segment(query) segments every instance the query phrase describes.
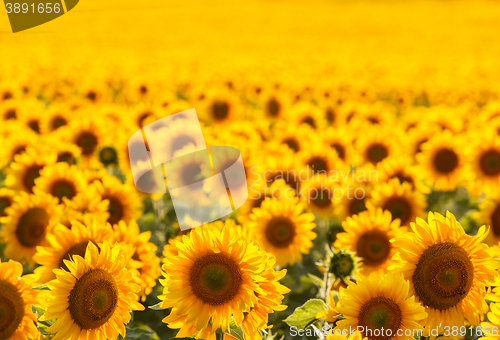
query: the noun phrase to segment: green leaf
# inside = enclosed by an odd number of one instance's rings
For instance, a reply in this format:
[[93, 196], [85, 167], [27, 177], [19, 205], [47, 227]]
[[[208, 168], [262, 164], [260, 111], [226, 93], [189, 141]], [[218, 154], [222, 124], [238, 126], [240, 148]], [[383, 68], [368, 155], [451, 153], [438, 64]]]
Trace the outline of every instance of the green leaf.
[[160, 340], [160, 339], [156, 333], [148, 326], [144, 324], [134, 323], [133, 323], [126, 326], [126, 334], [125, 338], [119, 336], [118, 339], [129, 340], [140, 340], [145, 339]]
[[233, 317], [231, 317], [229, 328], [227, 329], [225, 333], [230, 335], [234, 337], [239, 340], [245, 340], [244, 334], [242, 328], [238, 325], [236, 323]]
[[162, 302], [160, 302], [152, 306], [150, 306], [147, 308], [154, 310], [165, 310], [166, 308], [161, 307]]
[[42, 308], [38, 306], [32, 305], [32, 312], [37, 314], [38, 317], [40, 317], [45, 314], [45, 310]]
[[289, 326], [294, 326], [298, 329], [305, 329], [316, 319], [316, 315], [321, 311], [325, 309], [325, 304], [322, 300], [316, 299], [311, 299], [302, 306], [297, 308], [294, 313], [284, 320]]
[[319, 277], [309, 273], [306, 275], [311, 278], [313, 283], [319, 288], [321, 288], [322, 287], [324, 283], [323, 279]]

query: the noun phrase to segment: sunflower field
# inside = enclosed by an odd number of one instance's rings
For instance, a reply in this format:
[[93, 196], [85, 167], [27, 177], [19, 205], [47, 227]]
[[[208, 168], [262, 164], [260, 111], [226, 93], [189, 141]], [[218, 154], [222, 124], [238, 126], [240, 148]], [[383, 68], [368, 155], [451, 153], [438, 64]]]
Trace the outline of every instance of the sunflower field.
[[[324, 339], [332, 340], [447, 339], [500, 339], [500, 2], [491, 0], [353, 0], [191, 1], [82, 0], [71, 13], [28, 31], [11, 34], [7, 15], [0, 18], [0, 340], [49, 339], [60, 340], [147, 339], [261, 340]], [[170, 194], [145, 194], [136, 188], [129, 157], [130, 137], [161, 118], [195, 108], [207, 146], [232, 146], [241, 151], [246, 177], [247, 202], [222, 219], [182, 231]], [[198, 142], [196, 133], [181, 117], [168, 130], [172, 150], [189, 150]], [[199, 157], [190, 157], [169, 175], [191, 183], [206, 171]]]

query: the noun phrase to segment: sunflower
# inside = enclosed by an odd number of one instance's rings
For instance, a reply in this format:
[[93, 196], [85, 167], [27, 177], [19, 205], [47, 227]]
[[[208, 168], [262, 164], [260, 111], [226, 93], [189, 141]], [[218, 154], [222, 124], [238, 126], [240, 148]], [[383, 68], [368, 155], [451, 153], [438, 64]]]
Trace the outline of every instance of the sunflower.
[[264, 95], [259, 98], [259, 106], [264, 113], [265, 117], [272, 119], [281, 119], [285, 114], [290, 106], [289, 98], [285, 95], [281, 94], [277, 91], [267, 91]]
[[157, 247], [149, 241], [151, 237], [151, 231], [140, 233], [139, 227], [134, 219], [127, 225], [123, 220], [113, 226], [116, 241], [126, 243], [133, 247], [135, 251], [132, 256], [132, 260], [138, 262], [138, 275], [134, 275], [134, 282], [141, 286], [141, 290], [140, 295], [143, 301], [145, 300], [147, 295], [149, 295], [156, 284], [156, 281], [160, 275], [160, 260], [155, 254]]
[[5, 184], [6, 186], [16, 190], [21, 190], [28, 193], [33, 193], [33, 188], [35, 184], [35, 179], [40, 176], [40, 171], [46, 166], [56, 163], [57, 154], [43, 150], [47, 152], [38, 152], [36, 148], [32, 147], [27, 147], [25, 152], [17, 155], [14, 157], [14, 161], [9, 165], [5, 171], [6, 175]]
[[8, 121], [14, 121], [18, 118], [20, 110], [22, 110], [23, 105], [23, 101], [19, 100], [9, 100], [2, 102], [0, 100], [0, 120], [4, 123]]
[[423, 178], [438, 191], [453, 191], [463, 178], [464, 166], [464, 160], [461, 152], [462, 146], [462, 140], [452, 135], [449, 131], [445, 130], [440, 134], [435, 135], [429, 141], [422, 145], [422, 153], [417, 155], [416, 158]]
[[214, 124], [225, 124], [235, 120], [241, 115], [240, 111], [242, 106], [237, 96], [229, 91], [223, 90], [218, 92], [213, 92], [207, 93], [207, 97], [204, 102], [205, 104], [201, 112], [200, 118], [201, 118], [206, 122], [210, 122]]
[[386, 159], [377, 164], [377, 169], [379, 173], [379, 182], [387, 182], [396, 177], [401, 183], [406, 182], [410, 184], [413, 190], [427, 194], [431, 192], [431, 190], [428, 186], [424, 184], [417, 168], [413, 164], [412, 160], [408, 157], [393, 157]]
[[94, 180], [91, 190], [99, 195], [104, 200], [108, 200], [109, 203], [108, 208], [109, 217], [107, 221], [111, 224], [116, 224], [121, 220], [129, 223], [132, 219], [136, 219], [140, 217], [142, 212], [142, 203], [138, 191], [129, 183], [122, 184], [117, 178], [110, 176], [106, 176], [102, 178], [102, 182]]
[[322, 130], [327, 124], [322, 110], [318, 107], [310, 103], [304, 101], [294, 105], [290, 108], [289, 113], [290, 119], [294, 122], [296, 126], [303, 124], [309, 125], [312, 129]]
[[339, 305], [336, 309], [346, 318], [338, 321], [335, 330], [339, 330], [361, 327], [363, 335], [369, 339], [403, 339], [414, 340], [414, 331], [423, 330], [419, 323], [427, 317], [424, 307], [415, 301], [415, 297], [408, 294], [409, 290], [409, 282], [405, 280], [401, 274], [397, 275], [390, 273], [382, 277], [373, 273], [367, 277], [360, 277], [356, 283], [350, 281], [347, 288], [340, 291]]
[[482, 322], [481, 324], [482, 330], [485, 336], [480, 338], [482, 340], [497, 340], [500, 334], [499, 326], [500, 324], [500, 303], [491, 303], [489, 306], [490, 310], [487, 314], [488, 322]]
[[71, 221], [74, 219], [83, 222], [87, 218], [105, 223], [109, 219], [109, 214], [108, 210], [109, 202], [108, 200], [102, 200], [101, 196], [95, 192], [97, 191], [92, 189], [93, 183], [86, 192], [79, 194], [70, 200], [63, 198], [63, 200], [65, 207], [65, 212], [60, 222], [62, 224], [69, 228], [71, 227]]
[[7, 216], [6, 211], [6, 209], [12, 205], [14, 201], [15, 193], [15, 191], [8, 188], [0, 188], [0, 218], [3, 217]]
[[363, 263], [362, 274], [367, 276], [372, 272], [376, 272], [382, 274], [386, 272], [389, 265], [395, 263], [392, 259], [395, 253], [395, 249], [391, 243], [390, 240], [404, 232], [406, 228], [399, 228], [400, 224], [398, 219], [392, 220], [390, 212], [379, 208], [375, 210], [370, 209], [348, 218], [342, 224], [345, 232], [337, 234], [337, 238], [334, 245], [335, 247], [353, 251], [361, 258]]
[[33, 339], [38, 339], [39, 332], [36, 326], [37, 316], [32, 310], [32, 306], [45, 307], [45, 292], [38, 290], [33, 290], [34, 284], [36, 279], [36, 275], [23, 275], [23, 267], [19, 262], [11, 261], [2, 263], [0, 258], [0, 339], [10, 339], [14, 340]]
[[300, 169], [299, 163], [292, 151], [282, 145], [274, 148], [270, 145], [268, 145], [268, 150], [266, 147], [266, 152], [256, 156], [255, 163], [261, 165], [256, 167], [253, 172], [258, 174], [259, 178], [263, 178], [266, 182], [268, 186], [271, 186], [274, 181], [281, 179], [285, 181], [287, 185], [288, 185], [298, 193], [300, 188], [301, 178], [300, 180], [298, 168]]
[[338, 186], [340, 194], [335, 193], [335, 215], [339, 221], [343, 221], [347, 216], [351, 216], [359, 213], [367, 209], [366, 202], [370, 199], [373, 186], [371, 183], [359, 180], [356, 178], [352, 179], [357, 175], [350, 174], [346, 182], [342, 183]]
[[36, 251], [36, 246], [46, 244], [46, 234], [50, 232], [57, 222], [62, 212], [62, 207], [57, 204], [57, 199], [47, 194], [41, 193], [35, 195], [31, 195], [21, 192], [14, 198], [14, 203], [4, 211], [8, 215], [0, 219], [0, 223], [3, 223], [0, 233], [0, 238], [2, 242], [7, 244], [3, 254], [5, 256], [34, 266], [34, 262], [32, 258]]
[[324, 174], [320, 173], [311, 178], [308, 182], [303, 182], [300, 194], [301, 200], [306, 204], [308, 209], [323, 219], [328, 219], [334, 217], [334, 201], [336, 184], [328, 179], [328, 177]]
[[35, 186], [33, 189], [34, 193], [41, 192], [45, 192], [57, 198], [61, 204], [65, 197], [70, 200], [77, 196], [78, 194], [83, 193], [86, 188], [86, 183], [84, 177], [75, 165], [71, 166], [64, 162], [60, 162], [46, 167], [40, 171], [40, 176], [35, 181]]
[[108, 145], [103, 145], [97, 148], [95, 157], [104, 167], [115, 168], [122, 168], [121, 162], [122, 162], [119, 156], [119, 152], [115, 146], [111, 144], [106, 144]]
[[250, 220], [247, 224], [248, 229], [252, 237], [262, 244], [263, 248], [277, 257], [277, 264], [281, 266], [292, 265], [297, 261], [302, 261], [302, 254], [308, 254], [313, 245], [312, 240], [316, 238], [316, 234], [312, 231], [315, 227], [314, 219], [314, 215], [310, 213], [303, 213], [303, 205], [296, 199], [284, 199], [278, 200], [271, 199], [263, 201], [260, 208], [255, 208], [250, 216]]
[[328, 300], [328, 304], [327, 309], [320, 311], [316, 316], [317, 319], [323, 319], [328, 322], [335, 323], [341, 315], [340, 314], [337, 310], [337, 305], [335, 301], [335, 297], [339, 298], [338, 297], [338, 295], [335, 291], [331, 290], [329, 291]]
[[171, 312], [163, 321], [171, 328], [180, 328], [177, 337], [192, 336], [209, 340], [215, 339], [215, 331], [220, 328], [225, 331], [233, 318], [237, 325], [242, 325], [246, 330], [245, 335], [256, 335], [261, 327], [267, 323], [267, 315], [274, 310], [283, 310], [285, 306], [280, 305], [283, 295], [289, 290], [277, 282], [287, 271], [274, 272], [274, 258], [265, 252], [255, 243], [239, 237], [232, 228], [224, 227], [222, 231], [197, 228], [182, 237], [182, 241], [175, 244], [179, 255], [165, 259], [163, 270], [165, 279], [159, 281], [164, 287], [163, 294], [159, 296], [163, 308], [172, 308]]
[[40, 122], [40, 131], [45, 134], [53, 132], [64, 126], [68, 125], [71, 120], [71, 114], [69, 113], [70, 109], [67, 105], [63, 105], [58, 103], [50, 106], [45, 110]]
[[351, 134], [346, 131], [346, 127], [342, 128], [336, 129], [331, 128], [327, 129], [323, 134], [323, 142], [335, 151], [337, 155], [344, 163], [348, 165], [352, 165], [355, 159], [353, 147], [352, 146], [353, 142], [353, 138]]
[[362, 135], [361, 133], [359, 138], [356, 142], [356, 149], [359, 154], [358, 164], [366, 164], [370, 163], [375, 165], [386, 158], [396, 156], [401, 154], [399, 138], [394, 134], [392, 129], [387, 129], [378, 130], [368, 128]]
[[4, 139], [4, 146], [0, 150], [0, 169], [7, 165], [13, 160], [15, 156], [24, 152], [28, 146], [36, 144], [38, 140], [38, 136], [34, 132], [27, 128], [19, 124], [15, 124], [11, 128], [17, 132]]
[[293, 151], [298, 152], [304, 150], [307, 145], [311, 143], [311, 139], [314, 135], [314, 130], [309, 125], [303, 124], [298, 126], [294, 126], [283, 121], [275, 125], [273, 129], [274, 141], [285, 145]]
[[106, 240], [99, 248], [90, 241], [87, 246], [84, 258], [79, 255], [74, 255], [73, 261], [63, 260], [69, 271], [54, 268], [56, 278], [47, 284], [51, 291], [52, 298], [49, 303], [46, 313], [39, 319], [43, 321], [57, 319], [57, 321], [45, 331], [55, 334], [54, 340], [71, 338], [76, 339], [93, 339], [100, 340], [117, 338], [119, 333], [124, 338], [126, 331], [124, 325], [131, 320], [131, 310], [144, 310], [144, 306], [137, 302], [137, 292], [141, 289], [138, 285], [131, 282], [133, 275], [127, 268], [127, 258], [122, 254], [120, 245], [111, 246]]
[[19, 111], [19, 114], [17, 120], [23, 124], [35, 133], [40, 135], [41, 131], [40, 126], [41, 124], [42, 114], [45, 110], [44, 106], [42, 102], [37, 100], [29, 99], [23, 103], [23, 109]]
[[426, 199], [424, 194], [412, 189], [411, 185], [407, 182], [401, 183], [398, 178], [394, 178], [388, 182], [376, 185], [371, 193], [371, 198], [367, 202], [367, 208], [381, 208], [390, 211], [393, 220], [399, 218], [402, 226], [407, 226], [418, 217], [423, 216], [427, 204]]
[[434, 136], [441, 133], [442, 131], [438, 126], [426, 124], [421, 121], [421, 113], [418, 117], [420, 123], [412, 127], [408, 133], [407, 138], [403, 139], [404, 143], [404, 147], [409, 156], [413, 159], [416, 155], [422, 152], [422, 146], [427, 142]]
[[411, 223], [412, 232], [407, 232], [395, 238], [394, 245], [398, 250], [393, 259], [398, 262], [388, 269], [395, 273], [403, 273], [404, 277], [410, 281], [410, 295], [414, 295], [425, 307], [428, 317], [421, 325], [431, 328], [450, 326], [463, 325], [465, 320], [474, 325], [478, 325], [482, 316], [481, 310], [486, 292], [485, 288], [495, 277], [498, 264], [487, 251], [487, 246], [482, 243], [488, 232], [488, 228], [482, 226], [474, 237], [467, 235], [451, 213], [447, 212], [446, 217], [436, 213], [429, 212], [428, 223], [422, 219], [417, 218], [416, 223]]
[[84, 113], [82, 112], [81, 116], [77, 119], [72, 120], [68, 125], [60, 129], [61, 138], [78, 146], [81, 151], [81, 167], [95, 167], [99, 162], [95, 155], [98, 148], [106, 144], [109, 137], [109, 132], [105, 123], [105, 121], [98, 119], [91, 114], [90, 117], [86, 117]]
[[472, 216], [476, 221], [480, 225], [486, 225], [490, 227], [490, 231], [484, 241], [484, 243], [488, 244], [489, 246], [498, 245], [500, 241], [500, 194], [497, 193], [487, 198], [483, 199], [479, 206], [479, 211], [475, 212]]
[[469, 144], [466, 152], [467, 162], [472, 179], [471, 192], [478, 194], [482, 191], [488, 196], [494, 193], [500, 192], [500, 139], [491, 133], [486, 134], [482, 133], [480, 134], [475, 134], [469, 139], [473, 142]]
[[325, 148], [323, 145], [314, 143], [309, 145], [301, 151], [299, 152], [297, 156], [301, 165], [301, 169], [306, 169], [309, 174], [309, 180], [316, 174], [323, 174], [328, 177], [329, 177], [337, 171], [342, 170], [345, 166], [344, 162], [338, 157], [336, 151], [330, 148]]
[[38, 246], [35, 254], [33, 258], [41, 266], [35, 269], [35, 274], [39, 275], [39, 283], [44, 284], [56, 278], [53, 269], [61, 268], [68, 271], [68, 269], [63, 260], [71, 260], [74, 255], [84, 256], [88, 243], [92, 242], [96, 244], [100, 244], [106, 240], [110, 242], [114, 242], [114, 235], [113, 230], [110, 225], [97, 221], [88, 219], [86, 224], [73, 220], [69, 228], [62, 225], [55, 226], [52, 232], [47, 235], [48, 246]]

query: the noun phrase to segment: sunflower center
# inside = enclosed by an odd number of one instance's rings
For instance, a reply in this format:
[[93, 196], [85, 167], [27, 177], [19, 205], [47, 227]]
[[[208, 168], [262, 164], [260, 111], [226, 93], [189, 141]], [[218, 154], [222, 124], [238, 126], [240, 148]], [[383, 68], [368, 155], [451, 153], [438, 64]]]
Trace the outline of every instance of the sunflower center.
[[491, 216], [491, 227], [493, 232], [496, 237], [500, 237], [500, 205], [497, 205], [494, 211]]
[[99, 159], [101, 163], [105, 166], [113, 165], [117, 165], [118, 163], [118, 157], [116, 149], [112, 147], [105, 147], [99, 151]]
[[500, 173], [500, 154], [497, 150], [491, 149], [493, 150], [486, 151], [480, 158], [480, 166], [483, 173], [489, 176], [498, 176]]
[[279, 115], [281, 109], [281, 105], [280, 104], [274, 97], [267, 102], [267, 112], [273, 117], [275, 117]]
[[373, 230], [365, 233], [360, 237], [357, 243], [356, 247], [356, 251], [359, 256], [363, 258], [364, 263], [369, 266], [377, 266], [383, 263], [390, 257], [391, 247], [387, 234], [381, 231], [377, 230]]
[[223, 120], [227, 118], [229, 114], [229, 104], [224, 101], [218, 101], [212, 104], [212, 113], [214, 118], [219, 121]]
[[193, 162], [188, 164], [183, 168], [181, 177], [184, 184], [184, 185], [188, 185], [192, 184], [201, 180], [203, 176], [202, 175], [201, 164], [197, 162]]
[[31, 208], [22, 215], [19, 219], [16, 231], [16, 235], [18, 240], [23, 246], [28, 247], [34, 247], [38, 245], [45, 239], [46, 229], [49, 223], [49, 216], [47, 212], [41, 208]]
[[190, 271], [190, 283], [193, 293], [201, 300], [205, 303], [214, 306], [221, 305], [231, 301], [239, 292], [242, 281], [241, 272], [236, 262], [223, 253], [215, 253], [206, 255], [198, 259], [193, 265]]
[[76, 141], [76, 143], [82, 150], [82, 154], [86, 156], [93, 154], [98, 143], [97, 138], [94, 133], [87, 131], [83, 131], [78, 137]]
[[110, 319], [114, 313], [118, 303], [118, 290], [116, 282], [112, 275], [106, 271], [101, 269], [91, 269], [78, 279], [70, 293], [69, 300], [69, 308], [70, 314], [75, 323], [82, 329], [95, 329], [106, 323]]
[[191, 136], [187, 135], [180, 135], [173, 140], [172, 145], [172, 154], [176, 152], [175, 151], [181, 150], [184, 146], [191, 144], [196, 145], [196, 142]]
[[289, 148], [296, 152], [300, 151], [299, 150], [299, 143], [293, 138], [288, 138], [284, 140], [283, 139], [283, 143], [288, 145]]
[[8, 197], [0, 197], [0, 217], [6, 216], [5, 209], [9, 207], [10, 207], [11, 203], [12, 205], [12, 200]]
[[311, 167], [313, 172], [324, 172], [328, 171], [328, 167], [327, 162], [324, 158], [320, 157], [312, 157], [307, 163], [307, 165]]
[[350, 216], [354, 215], [366, 210], [365, 199], [363, 198], [361, 199], [353, 198], [349, 200], [348, 209], [349, 213], [349, 217]]
[[16, 109], [10, 109], [5, 112], [5, 116], [4, 116], [6, 120], [15, 119], [17, 118], [17, 113]]
[[24, 316], [24, 301], [21, 295], [15, 286], [4, 280], [0, 279], [0, 339], [9, 339], [14, 333], [21, 323]]
[[318, 207], [323, 208], [329, 207], [332, 203], [332, 201], [330, 197], [330, 190], [324, 188], [322, 189], [316, 189], [319, 191], [316, 196], [311, 197], [312, 203]]
[[59, 198], [60, 202], [63, 197], [67, 197], [69, 199], [73, 198], [76, 194], [76, 190], [75, 186], [71, 181], [64, 179], [59, 179], [53, 183], [50, 190], [50, 194], [55, 197]]
[[96, 100], [97, 96], [96, 92], [92, 91], [89, 91], [86, 95], [86, 96], [89, 100], [94, 101]]
[[104, 199], [108, 199], [109, 201], [108, 211], [110, 216], [109, 215], [108, 221], [111, 225], [116, 224], [124, 217], [124, 208], [122, 202], [117, 198], [113, 196], [106, 196], [102, 198]]
[[388, 152], [387, 147], [380, 143], [375, 143], [373, 144], [367, 148], [366, 154], [367, 158], [371, 163], [375, 164], [381, 161], [387, 157], [388, 156]]
[[354, 260], [352, 255], [343, 253], [337, 253], [331, 258], [330, 272], [334, 274], [337, 277], [343, 278], [351, 275], [354, 267]]
[[38, 120], [32, 120], [28, 122], [28, 125], [30, 129], [37, 133], [40, 133], [39, 122]]
[[60, 116], [57, 116], [53, 118], [51, 122], [51, 129], [52, 131], [56, 130], [61, 127], [67, 125], [67, 120], [64, 118]]
[[420, 299], [424, 305], [434, 309], [445, 310], [458, 304], [466, 297], [474, 281], [474, 268], [470, 259], [466, 251], [461, 247], [453, 243], [446, 242], [431, 246], [424, 251], [420, 257], [412, 277], [416, 294]]
[[22, 176], [22, 181], [24, 186], [29, 193], [33, 193], [32, 189], [35, 184], [34, 182], [36, 178], [40, 177], [40, 170], [44, 167], [36, 164], [33, 164], [27, 168], [25, 173], [23, 177]]
[[383, 209], [391, 212], [393, 221], [398, 217], [401, 221], [401, 225], [406, 225], [409, 221], [411, 217], [412, 213], [412, 209], [410, 204], [405, 198], [401, 197], [392, 197], [387, 200], [383, 206]]
[[58, 154], [57, 160], [58, 164], [60, 162], [65, 162], [71, 165], [72, 164], [76, 164], [74, 155], [71, 152], [67, 151], [66, 152], [62, 152]]
[[308, 116], [301, 121], [302, 124], [306, 124], [312, 127], [312, 128], [316, 128], [316, 125], [314, 120], [313, 117], [309, 116]]
[[[402, 322], [402, 312], [399, 306], [392, 300], [388, 298], [380, 296], [372, 298], [361, 307], [361, 311], [358, 317], [359, 321], [358, 325], [368, 329], [372, 330], [372, 335], [367, 338], [371, 339], [382, 340], [391, 338], [391, 336], [386, 336], [390, 328], [395, 335]], [[373, 330], [381, 330], [383, 328], [385, 331], [378, 336], [373, 335]]]
[[333, 109], [329, 108], [327, 108], [325, 114], [326, 120], [327, 118], [328, 123], [333, 124], [331, 123], [335, 122], [335, 113]]
[[345, 159], [345, 147], [339, 143], [334, 143], [330, 145], [336, 151], [339, 158], [343, 160]]
[[442, 149], [437, 152], [434, 157], [434, 166], [437, 171], [443, 174], [447, 174], [453, 171], [458, 167], [459, 159], [457, 154], [453, 150], [449, 149]]
[[292, 244], [296, 234], [296, 228], [294, 223], [290, 219], [283, 217], [275, 217], [270, 220], [265, 230], [266, 238], [274, 247], [281, 248], [285, 248]]
[[61, 268], [69, 272], [69, 269], [64, 262], [64, 260], [67, 260], [72, 261], [74, 255], [78, 255], [84, 258], [87, 247], [89, 241], [85, 241], [74, 245], [62, 256], [58, 265], [58, 268]]

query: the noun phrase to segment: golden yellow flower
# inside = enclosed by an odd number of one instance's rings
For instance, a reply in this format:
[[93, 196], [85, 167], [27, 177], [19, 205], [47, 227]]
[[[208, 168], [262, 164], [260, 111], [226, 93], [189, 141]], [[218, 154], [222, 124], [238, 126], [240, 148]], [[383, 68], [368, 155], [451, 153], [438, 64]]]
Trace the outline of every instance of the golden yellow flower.
[[338, 310], [346, 318], [337, 322], [336, 330], [363, 327], [362, 335], [370, 340], [379, 339], [405, 339], [412, 340], [416, 331], [423, 329], [419, 322], [427, 317], [424, 307], [419, 303], [415, 301], [415, 297], [409, 294], [409, 283], [401, 274], [397, 275], [389, 273], [382, 277], [373, 273], [368, 277], [360, 277], [356, 283], [349, 281], [347, 289], [341, 289]]
[[179, 328], [178, 337], [189, 336], [210, 340], [215, 338], [215, 331], [220, 328], [225, 331], [229, 326], [232, 316], [237, 325], [243, 325], [247, 330], [246, 334], [256, 334], [267, 322], [267, 314], [284, 308], [280, 304], [283, 296], [288, 290], [277, 282], [287, 271], [274, 272], [274, 258], [267, 254], [255, 243], [245, 238], [238, 237], [232, 228], [225, 227], [222, 231], [206, 228], [197, 228], [182, 237], [182, 241], [175, 243], [179, 256], [166, 258], [163, 267], [165, 280], [159, 280], [164, 287], [163, 293], [159, 298], [163, 300], [162, 307], [172, 309], [169, 315], [163, 320], [171, 328]]
[[8, 188], [0, 188], [0, 218], [3, 217], [7, 216], [6, 211], [6, 209], [12, 205], [14, 201], [15, 193], [15, 191]]
[[371, 198], [367, 202], [367, 208], [381, 208], [390, 211], [393, 220], [399, 218], [402, 226], [407, 226], [417, 218], [423, 216], [427, 203], [424, 194], [413, 189], [408, 182], [401, 183], [396, 177], [388, 182], [375, 185], [373, 191], [371, 191]]
[[46, 313], [40, 319], [40, 321], [58, 319], [55, 323], [45, 330], [54, 334], [53, 340], [73, 338], [78, 340], [89, 339], [103, 340], [108, 339], [116, 339], [120, 333], [124, 338], [126, 334], [125, 325], [131, 320], [131, 310], [144, 310], [144, 306], [137, 302], [137, 292], [141, 289], [138, 285], [132, 282], [133, 273], [126, 268], [128, 258], [123, 255], [120, 245], [111, 246], [107, 240], [99, 248], [91, 242], [88, 243], [84, 258], [79, 255], [73, 256], [73, 261], [64, 260], [64, 263], [69, 270], [55, 269], [56, 278], [47, 284], [51, 291], [51, 296]]
[[45, 307], [45, 292], [32, 289], [36, 280], [36, 275], [23, 275], [23, 266], [18, 262], [12, 261], [0, 263], [0, 339], [24, 340], [29, 339], [38, 339], [39, 332], [36, 326], [37, 316], [32, 310], [32, 306]]
[[33, 255], [35, 254], [37, 246], [47, 244], [46, 237], [47, 233], [50, 233], [58, 221], [62, 212], [62, 206], [57, 205], [57, 199], [47, 194], [41, 193], [35, 195], [31, 195], [21, 192], [15, 197], [14, 202], [6, 211], [7, 216], [0, 218], [2, 225], [2, 229], [0, 232], [0, 239], [7, 244], [3, 255], [26, 264], [34, 265]]
[[389, 211], [379, 208], [365, 211], [347, 218], [342, 224], [345, 232], [337, 234], [337, 238], [334, 245], [335, 247], [353, 251], [362, 259], [363, 264], [361, 273], [366, 276], [375, 271], [380, 274], [387, 272], [387, 268], [395, 262], [392, 259], [396, 251], [390, 241], [395, 237], [402, 233], [407, 229], [399, 227], [400, 223], [398, 219], [393, 220]]
[[43, 192], [50, 194], [58, 199], [61, 204], [64, 198], [71, 200], [79, 194], [81, 194], [87, 189], [85, 179], [83, 175], [75, 165], [71, 166], [63, 161], [46, 167], [40, 171], [40, 176], [35, 179], [35, 186], [33, 189], [34, 193]]
[[35, 273], [39, 275], [39, 283], [44, 284], [55, 278], [54, 269], [63, 269], [69, 271], [63, 260], [72, 260], [74, 255], [84, 256], [89, 242], [100, 244], [106, 240], [110, 242], [114, 242], [114, 235], [113, 230], [109, 224], [105, 224], [99, 221], [92, 221], [88, 220], [86, 225], [77, 221], [72, 221], [71, 228], [61, 225], [56, 226], [47, 236], [48, 246], [38, 246], [37, 251], [33, 258], [41, 266], [35, 269]]
[[263, 201], [260, 208], [255, 208], [250, 216], [250, 220], [246, 225], [252, 238], [256, 239], [263, 247], [268, 252], [276, 256], [277, 264], [281, 266], [292, 265], [297, 261], [302, 261], [302, 254], [308, 254], [313, 245], [312, 240], [316, 238], [316, 234], [312, 231], [315, 227], [314, 218], [313, 214], [303, 212], [303, 205], [296, 199], [269, 199]]
[[393, 259], [399, 262], [388, 268], [391, 272], [403, 274], [410, 282], [410, 295], [415, 295], [417, 300], [423, 304], [429, 317], [421, 323], [424, 327], [429, 328], [463, 325], [466, 320], [473, 325], [478, 325], [482, 317], [481, 311], [486, 291], [485, 287], [495, 278], [498, 264], [487, 251], [487, 246], [481, 243], [485, 238], [489, 230], [485, 226], [481, 227], [475, 236], [467, 235], [451, 213], [447, 212], [446, 217], [436, 213], [429, 212], [428, 222], [417, 217], [416, 223], [411, 223], [412, 232], [407, 232], [397, 237], [393, 242], [398, 251]]
[[140, 229], [135, 220], [133, 220], [127, 225], [123, 220], [113, 226], [115, 238], [116, 242], [124, 242], [135, 249], [131, 259], [137, 263], [133, 267], [138, 271], [138, 275], [134, 275], [134, 282], [141, 286], [141, 291], [139, 295], [143, 301], [145, 300], [147, 295], [149, 295], [156, 284], [156, 281], [160, 275], [160, 259], [154, 254], [157, 248], [156, 245], [150, 242], [151, 235], [151, 231], [146, 231], [140, 234]]

